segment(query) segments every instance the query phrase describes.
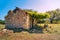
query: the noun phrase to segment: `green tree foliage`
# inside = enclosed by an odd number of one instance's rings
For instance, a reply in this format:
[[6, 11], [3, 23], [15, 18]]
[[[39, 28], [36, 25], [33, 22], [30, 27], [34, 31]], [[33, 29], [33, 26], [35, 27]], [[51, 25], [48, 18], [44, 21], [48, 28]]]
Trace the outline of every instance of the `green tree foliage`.
[[28, 12], [32, 20], [32, 26], [37, 24], [37, 20], [38, 21], [41, 19], [45, 19], [50, 17], [50, 14], [46, 13], [38, 13], [37, 11], [29, 10], [26, 9], [25, 11]]
[[59, 23], [56, 21], [59, 21], [60, 19], [60, 9], [55, 9], [57, 10], [48, 11], [47, 13], [51, 14], [50, 15], [50, 23], [55, 23], [53, 22], [55, 19], [56, 23]]
[[36, 23], [37, 15], [37, 11], [30, 11], [28, 12], [31, 18], [32, 24], [32, 28]]
[[50, 17], [51, 16], [47, 13], [40, 13], [37, 15], [38, 19], [45, 19]]
[[38, 23], [45, 23], [45, 20], [44, 19], [48, 20], [46, 19], [50, 18], [50, 15], [47, 13], [39, 13], [37, 16], [38, 19], [37, 20]]
[[5, 21], [4, 20], [0, 20], [0, 24], [5, 24]]

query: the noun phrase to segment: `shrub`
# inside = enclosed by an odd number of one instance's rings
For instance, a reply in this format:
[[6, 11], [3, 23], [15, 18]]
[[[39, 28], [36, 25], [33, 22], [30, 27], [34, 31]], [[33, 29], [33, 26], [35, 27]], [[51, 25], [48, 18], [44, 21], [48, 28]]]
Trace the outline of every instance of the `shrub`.
[[5, 21], [4, 20], [0, 20], [0, 24], [5, 24]]

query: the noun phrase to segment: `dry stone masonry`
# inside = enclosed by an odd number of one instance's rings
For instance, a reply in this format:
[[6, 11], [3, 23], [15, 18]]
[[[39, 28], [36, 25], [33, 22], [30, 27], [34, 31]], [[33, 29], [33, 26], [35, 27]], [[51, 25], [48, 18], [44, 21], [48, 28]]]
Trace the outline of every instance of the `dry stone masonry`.
[[21, 9], [17, 7], [12, 11], [11, 10], [7, 13], [9, 14], [5, 17], [5, 28], [22, 28], [26, 29], [30, 28], [30, 17], [28, 13]]

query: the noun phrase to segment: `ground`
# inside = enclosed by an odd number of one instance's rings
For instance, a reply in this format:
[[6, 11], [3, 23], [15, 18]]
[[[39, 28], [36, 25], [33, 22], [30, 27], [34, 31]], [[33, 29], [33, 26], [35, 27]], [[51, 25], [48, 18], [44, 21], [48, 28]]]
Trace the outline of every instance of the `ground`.
[[6, 27], [5, 26], [5, 25], [0, 24], [0, 30]]
[[[47, 30], [48, 30], [52, 33], [56, 34], [60, 34], [60, 24], [48, 24], [48, 26]], [[38, 25], [43, 27], [45, 25], [43, 24], [38, 24]], [[50, 27], [52, 28], [49, 28]], [[45, 31], [45, 33], [46, 33], [46, 32]]]
[[60, 40], [60, 35], [58, 34], [38, 34], [25, 32], [20, 32], [22, 33], [14, 33], [10, 35], [4, 35], [3, 37], [3, 34], [0, 38], [0, 40]]
[[[60, 35], [58, 29], [59, 30], [60, 30], [59, 27], [57, 27], [53, 29], [56, 29], [58, 32], [57, 34], [43, 33], [45, 34], [35, 33], [29, 33], [25, 31], [24, 31], [17, 33], [13, 33], [8, 31], [7, 33], [2, 32], [2, 34], [0, 31], [0, 40], [60, 40]], [[5, 28], [3, 27], [5, 26], [0, 24], [0, 28], [1, 26], [0, 30], [1, 29]], [[59, 26], [58, 24], [57, 26]], [[53, 26], [53, 25], [52, 24], [52, 26]], [[55, 24], [55, 26], [56, 26], [56, 25]]]

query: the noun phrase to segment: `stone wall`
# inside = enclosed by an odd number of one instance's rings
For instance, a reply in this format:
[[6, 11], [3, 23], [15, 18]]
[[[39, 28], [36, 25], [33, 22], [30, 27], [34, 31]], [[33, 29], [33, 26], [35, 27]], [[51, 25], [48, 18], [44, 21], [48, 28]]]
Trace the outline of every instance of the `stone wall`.
[[27, 12], [24, 11], [18, 8], [14, 9], [13, 11], [9, 11], [8, 14], [5, 18], [5, 22], [6, 28], [22, 28], [26, 29], [30, 28], [30, 18]]

